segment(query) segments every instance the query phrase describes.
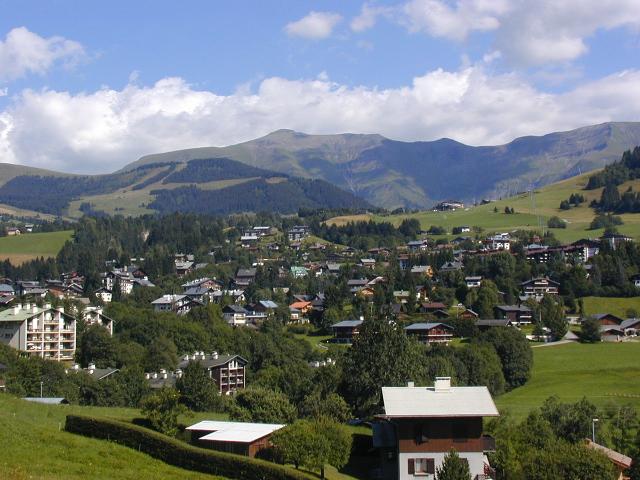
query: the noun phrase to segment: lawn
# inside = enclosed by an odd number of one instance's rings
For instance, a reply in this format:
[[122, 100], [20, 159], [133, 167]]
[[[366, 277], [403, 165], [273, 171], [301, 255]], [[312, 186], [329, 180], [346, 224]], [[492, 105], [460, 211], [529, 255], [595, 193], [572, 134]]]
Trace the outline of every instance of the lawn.
[[627, 342], [629, 343], [569, 344], [534, 348], [534, 365], [532, 377], [527, 384], [495, 399], [500, 412], [509, 411], [518, 418], [524, 417], [530, 411], [540, 406], [548, 396], [557, 395], [563, 401], [575, 402], [584, 397], [600, 407], [610, 403], [619, 404], [631, 404], [640, 409], [640, 365], [637, 360], [640, 353], [640, 342]]
[[640, 314], [640, 297], [583, 297], [585, 315], [591, 315], [601, 313], [610, 313], [618, 316], [624, 318], [628, 317], [627, 312], [629, 310], [635, 310], [636, 315]]
[[134, 480], [150, 478], [175, 479], [213, 480], [221, 478], [175, 468], [132, 449], [109, 442], [71, 434], [62, 430], [66, 415], [73, 413], [127, 419], [139, 416], [139, 411], [132, 409], [79, 407], [66, 405], [58, 406], [48, 406], [31, 403], [0, 393], [0, 441], [3, 451], [0, 457], [0, 478], [20, 479], [73, 480], [95, 479]]
[[17, 265], [36, 258], [43, 257], [47, 258], [56, 256], [66, 241], [71, 239], [72, 233], [71, 229], [65, 231], [61, 231], [41, 233], [30, 233], [14, 236], [9, 236], [0, 238], [0, 260], [9, 259], [13, 264]]

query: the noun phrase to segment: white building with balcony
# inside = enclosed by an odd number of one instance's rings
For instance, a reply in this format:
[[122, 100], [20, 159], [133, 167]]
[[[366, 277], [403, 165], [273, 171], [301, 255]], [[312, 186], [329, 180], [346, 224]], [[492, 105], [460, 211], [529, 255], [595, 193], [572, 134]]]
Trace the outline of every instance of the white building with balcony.
[[69, 361], [73, 360], [76, 348], [76, 321], [73, 316], [65, 313], [63, 308], [52, 308], [50, 304], [46, 304], [42, 307], [29, 303], [19, 304], [7, 310], [0, 312], [0, 341], [16, 349], [45, 359], [57, 361]]

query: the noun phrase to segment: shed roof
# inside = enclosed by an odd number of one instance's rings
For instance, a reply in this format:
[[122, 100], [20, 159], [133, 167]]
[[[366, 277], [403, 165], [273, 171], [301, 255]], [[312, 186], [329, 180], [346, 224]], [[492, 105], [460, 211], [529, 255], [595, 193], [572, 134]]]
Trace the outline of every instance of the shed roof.
[[286, 426], [282, 424], [269, 424], [236, 422], [213, 421], [202, 421], [186, 428], [187, 430], [196, 432], [200, 431], [209, 432], [213, 432], [200, 437], [200, 440], [209, 441], [234, 442], [241, 443], [250, 443], [266, 436]]

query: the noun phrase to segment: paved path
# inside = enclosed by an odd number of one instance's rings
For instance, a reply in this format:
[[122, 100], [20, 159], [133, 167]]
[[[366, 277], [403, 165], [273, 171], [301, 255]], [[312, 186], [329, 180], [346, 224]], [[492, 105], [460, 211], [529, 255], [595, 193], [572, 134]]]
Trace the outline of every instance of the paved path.
[[561, 341], [550, 342], [542, 344], [532, 346], [532, 348], [544, 347], [561, 345], [571, 343], [575, 343], [575, 341], [573, 340], [559, 340]]

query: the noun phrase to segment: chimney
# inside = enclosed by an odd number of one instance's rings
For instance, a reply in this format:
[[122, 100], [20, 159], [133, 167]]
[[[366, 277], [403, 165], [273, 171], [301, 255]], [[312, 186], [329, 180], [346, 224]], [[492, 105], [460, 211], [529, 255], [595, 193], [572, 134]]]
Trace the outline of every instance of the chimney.
[[185, 355], [183, 358], [184, 361], [188, 361], [189, 359], [189, 355]]
[[155, 372], [153, 374], [153, 379], [157, 379], [158, 378], [158, 374], [159, 373]]
[[65, 310], [63, 306], [58, 307], [57, 309], [59, 312], [64, 314], [65, 312]]
[[91, 371], [95, 370], [96, 366], [95, 367], [95, 363], [89, 363], [88, 368]]
[[45, 303], [44, 305], [44, 309], [51, 309], [51, 304], [49, 303]]
[[13, 306], [13, 315], [18, 315], [20, 311], [21, 307], [21, 305], [20, 304]]
[[30, 303], [26, 303], [25, 305], [25, 309], [28, 310], [30, 310], [31, 306], [31, 304]]
[[37, 313], [38, 308], [36, 304], [33, 304], [32, 307], [32, 313]]
[[434, 390], [437, 392], [449, 392], [451, 387], [451, 377], [436, 377], [434, 384]]
[[145, 373], [145, 379], [149, 380], [151, 376], [150, 373]]
[[410, 388], [414, 388], [415, 386], [414, 382], [412, 381], [408, 382], [407, 383], [407, 387]]
[[168, 376], [167, 372], [163, 372], [165, 373], [162, 373], [162, 377], [163, 379], [167, 379], [168, 377]]
[[160, 374], [164, 375], [165, 373], [166, 375], [166, 369], [162, 368], [164, 369], [160, 369]]
[[212, 354], [212, 358], [214, 359], [218, 359], [218, 352], [216, 351], [215, 350]]
[[79, 364], [73, 364], [73, 370], [79, 370], [80, 367]]

